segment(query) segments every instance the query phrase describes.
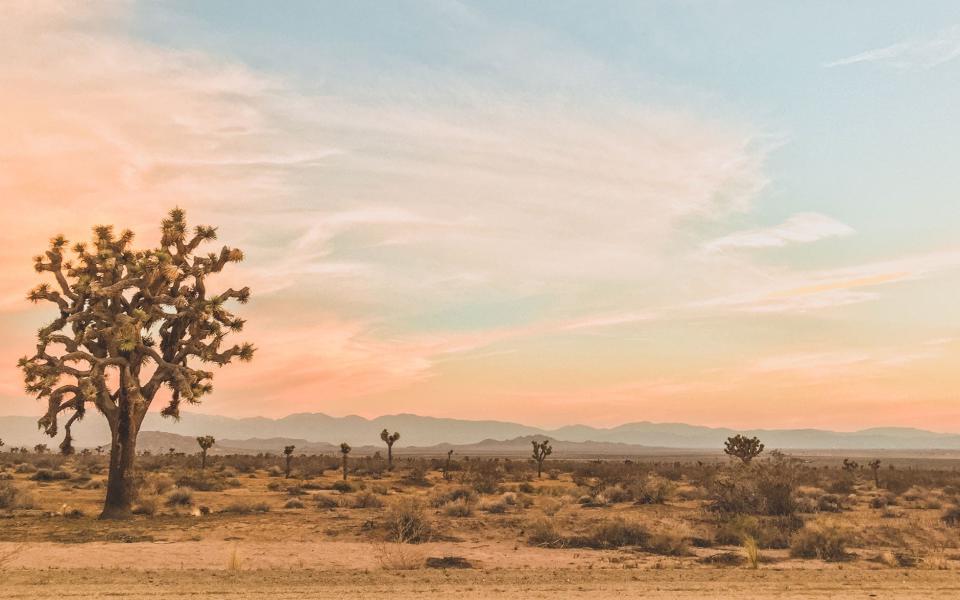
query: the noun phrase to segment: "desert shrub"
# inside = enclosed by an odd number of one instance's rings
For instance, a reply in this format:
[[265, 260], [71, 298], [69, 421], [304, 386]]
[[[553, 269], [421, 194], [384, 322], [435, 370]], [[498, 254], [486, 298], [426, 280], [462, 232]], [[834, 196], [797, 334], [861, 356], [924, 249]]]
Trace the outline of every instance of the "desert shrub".
[[166, 493], [175, 486], [174, 480], [168, 475], [160, 473], [150, 473], [145, 476], [139, 486], [139, 490], [141, 494], [154, 495], [162, 495]]
[[854, 492], [855, 486], [855, 475], [851, 472], [847, 471], [843, 471], [838, 474], [837, 478], [830, 482], [826, 489], [833, 494], [848, 495]]
[[557, 469], [549, 469], [547, 475], [548, 473], [548, 478], [551, 480], [558, 480], [560, 476], [560, 471]]
[[220, 510], [221, 513], [232, 514], [244, 514], [265, 513], [270, 511], [270, 506], [264, 502], [254, 502], [243, 500], [238, 500], [226, 506]]
[[481, 502], [480, 509], [491, 514], [502, 514], [506, 513], [508, 509], [508, 505], [501, 500], [494, 501]]
[[473, 504], [464, 498], [462, 498], [446, 503], [442, 508], [443, 512], [446, 516], [458, 518], [467, 517], [471, 516], [473, 512]]
[[189, 488], [199, 491], [223, 491], [227, 486], [224, 481], [218, 478], [204, 473], [195, 472], [183, 475], [176, 480], [177, 487]]
[[404, 481], [409, 484], [419, 486], [427, 486], [430, 484], [426, 476], [427, 472], [426, 465], [418, 461], [411, 465], [404, 478]]
[[502, 482], [503, 475], [500, 464], [493, 460], [480, 460], [476, 461], [472, 461], [468, 469], [463, 475], [464, 482], [479, 494], [492, 494], [497, 492]]
[[533, 485], [529, 482], [524, 482], [517, 486], [517, 491], [524, 493], [533, 494], [536, 490]]
[[354, 490], [354, 486], [348, 481], [338, 480], [332, 484], [331, 489], [338, 492], [343, 493], [349, 493]]
[[477, 497], [476, 492], [471, 488], [464, 486], [456, 486], [433, 494], [431, 498], [430, 502], [433, 507], [441, 507], [452, 502], [463, 500], [470, 502], [475, 502]]
[[273, 492], [279, 491], [283, 487], [280, 481], [271, 481], [266, 486], [269, 491], [275, 491]]
[[21, 474], [32, 473], [37, 471], [36, 467], [29, 463], [22, 463], [15, 468], [15, 473]]
[[132, 510], [133, 514], [140, 515], [151, 516], [155, 515], [158, 509], [158, 501], [156, 496], [151, 496], [141, 495], [138, 499], [137, 503], [133, 506]]
[[663, 504], [672, 498], [676, 491], [676, 485], [668, 479], [657, 475], [652, 474], [635, 483], [630, 489], [633, 499], [639, 504]]
[[632, 496], [621, 484], [615, 484], [617, 485], [606, 486], [601, 492], [607, 503], [617, 503], [629, 501]]
[[394, 503], [389, 508], [384, 518], [384, 526], [387, 532], [388, 540], [397, 543], [422, 543], [430, 540], [432, 533], [432, 527], [421, 504], [415, 500], [407, 498]]
[[308, 492], [304, 490], [301, 486], [290, 486], [286, 488], [286, 493], [291, 496], [299, 496], [306, 495]]
[[670, 556], [685, 556], [690, 554], [689, 545], [689, 541], [683, 534], [673, 531], [665, 530], [652, 534], [643, 549], [648, 552], [661, 555]]
[[296, 498], [291, 498], [285, 503], [284, 508], [289, 509], [301, 509], [305, 507], [304, 503], [300, 499]]
[[10, 509], [15, 507], [18, 494], [17, 488], [11, 483], [5, 480], [0, 482], [0, 509]]
[[329, 495], [325, 494], [319, 494], [315, 496], [315, 502], [318, 509], [330, 509], [337, 508], [339, 505], [337, 499]]
[[567, 537], [564, 544], [569, 547], [596, 548], [596, 549], [617, 548], [628, 546], [636, 546], [641, 547], [646, 546], [650, 538], [650, 534], [646, 527], [636, 522], [624, 520], [620, 517], [595, 524], [590, 531], [584, 535]]
[[364, 492], [357, 495], [353, 500], [352, 507], [356, 509], [381, 508], [383, 505], [383, 501], [376, 495], [370, 492]]
[[848, 559], [850, 555], [846, 550], [847, 545], [853, 542], [851, 533], [847, 530], [834, 524], [810, 522], [792, 536], [790, 547], [790, 555], [799, 558], [816, 558], [827, 561], [839, 561]]
[[528, 536], [528, 543], [535, 546], [552, 547], [562, 547], [564, 540], [563, 536], [556, 527], [555, 523], [550, 519], [540, 517], [527, 524], [525, 528]]
[[29, 479], [40, 482], [47, 482], [67, 480], [71, 477], [68, 472], [61, 470], [53, 470], [44, 468], [36, 471]]
[[947, 509], [941, 517], [941, 521], [948, 526], [960, 526], [960, 506], [952, 506]]
[[781, 549], [789, 547], [792, 533], [804, 525], [802, 520], [796, 517], [760, 517], [748, 515], [735, 515], [719, 523], [714, 539], [716, 543], [724, 545], [742, 545], [747, 538], [753, 539], [760, 549]]
[[827, 494], [820, 497], [817, 501], [817, 510], [820, 512], [839, 513], [843, 510], [842, 499], [833, 494]]
[[278, 466], [274, 465], [267, 468], [267, 475], [271, 477], [280, 477], [284, 475], [284, 471]]
[[165, 501], [168, 506], [177, 507], [193, 506], [193, 490], [189, 488], [177, 487], [168, 494]]

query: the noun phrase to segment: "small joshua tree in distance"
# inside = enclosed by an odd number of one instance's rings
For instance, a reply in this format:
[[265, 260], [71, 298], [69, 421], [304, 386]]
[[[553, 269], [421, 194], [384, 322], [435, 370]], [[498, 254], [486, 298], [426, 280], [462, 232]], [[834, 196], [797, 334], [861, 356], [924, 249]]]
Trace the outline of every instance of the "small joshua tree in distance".
[[[1, 437], [0, 440], [0, 448], [3, 448], [5, 444]], [[1, 449], [0, 451], [2, 451]]]
[[46, 454], [49, 450], [48, 446], [45, 444], [40, 444], [34, 445], [33, 449], [34, 453], [39, 454]]
[[195, 404], [212, 391], [213, 372], [205, 369], [205, 365], [225, 366], [235, 359], [250, 360], [255, 352], [252, 344], [225, 345], [229, 333], [242, 331], [245, 322], [227, 310], [228, 301], [247, 302], [250, 293], [247, 287], [214, 293], [208, 280], [228, 264], [244, 259], [241, 250], [225, 247], [208, 255], [196, 252], [203, 243], [216, 239], [216, 228], [199, 226], [190, 233], [183, 210], [175, 209], [162, 221], [160, 244], [153, 248], [133, 249], [134, 234], [129, 230], [116, 234], [110, 225], [95, 226], [92, 244], [70, 244], [62, 235], [54, 237], [45, 253], [34, 258], [36, 272], [51, 274], [56, 283], [41, 283], [27, 294], [32, 302], [48, 301], [56, 306], [57, 316], [39, 331], [35, 354], [19, 360], [27, 392], [47, 401], [47, 411], [38, 423], [51, 438], [57, 436], [61, 413], [71, 413], [63, 426], [64, 438], [60, 446], [66, 453], [71, 447], [71, 426], [85, 415], [91, 405], [106, 418], [111, 432], [110, 457], [106, 496], [101, 518], [129, 518], [135, 493], [134, 474], [137, 438], [144, 418], [161, 389], [171, 390], [161, 415], [178, 419], [182, 402]]
[[348, 443], [344, 442], [340, 446], [340, 451], [342, 455], [342, 476], [344, 481], [348, 480], [347, 479], [348, 473], [348, 455], [352, 449]]
[[875, 484], [875, 488], [880, 489], [879, 472], [881, 466], [881, 462], [878, 458], [868, 463], [869, 468], [872, 470]]
[[216, 443], [215, 437], [208, 435], [196, 437], [196, 440], [201, 449], [201, 471], [205, 470], [208, 450]]
[[736, 435], [728, 438], [725, 442], [724, 453], [732, 457], [739, 459], [744, 464], [750, 464], [752, 460], [761, 454], [764, 449], [764, 444], [756, 437], [747, 437], [741, 434]]
[[450, 477], [450, 468], [452, 455], [454, 454], [454, 449], [448, 449], [447, 456], [443, 472], [443, 478], [448, 481]]
[[400, 433], [395, 431], [392, 435], [387, 429], [383, 429], [380, 435], [381, 440], [385, 442], [387, 446], [388, 452], [387, 460], [388, 464], [387, 466], [388, 470], [392, 470], [393, 467], [392, 462], [393, 459], [392, 454], [392, 448], [395, 442], [400, 439]]
[[289, 478], [291, 473], [291, 466], [292, 456], [295, 449], [295, 445], [288, 445], [284, 447], [283, 452], [285, 456], [285, 478]]
[[538, 478], [542, 477], [542, 469], [544, 460], [553, 452], [549, 440], [544, 440], [539, 442], [535, 440], [531, 441], [533, 449], [532, 454], [533, 459], [537, 462]]

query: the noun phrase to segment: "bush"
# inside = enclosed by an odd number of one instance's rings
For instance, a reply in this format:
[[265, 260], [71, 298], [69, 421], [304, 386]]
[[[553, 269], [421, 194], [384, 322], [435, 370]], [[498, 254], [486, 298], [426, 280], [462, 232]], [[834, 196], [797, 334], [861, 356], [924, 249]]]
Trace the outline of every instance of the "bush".
[[450, 488], [443, 492], [437, 493], [432, 496], [430, 502], [433, 507], [441, 507], [455, 501], [462, 500], [469, 502], [475, 502], [477, 495], [471, 488], [461, 486]]
[[193, 490], [189, 488], [185, 488], [177, 487], [168, 494], [166, 498], [166, 505], [174, 507], [185, 507], [193, 505]]
[[292, 498], [285, 503], [284, 508], [289, 509], [301, 509], [305, 507], [303, 502], [297, 498]]
[[0, 481], [0, 509], [11, 509], [15, 507], [18, 494], [17, 488], [12, 484], [7, 481]]
[[67, 480], [71, 478], [70, 474], [65, 471], [59, 470], [39, 469], [29, 478], [32, 480], [42, 482], [47, 482]]
[[948, 526], [956, 526], [960, 525], [960, 506], [952, 506], [947, 509], [941, 517], [941, 521]]
[[133, 514], [151, 516], [155, 515], [158, 509], [158, 499], [154, 496], [141, 496], [132, 510]]
[[676, 485], [670, 481], [657, 475], [651, 475], [637, 483], [632, 487], [631, 492], [634, 499], [637, 504], [663, 504], [674, 496], [676, 489]]
[[846, 546], [852, 542], [852, 536], [847, 530], [833, 524], [817, 523], [810, 523], [792, 536], [790, 548], [790, 555], [799, 558], [816, 558], [827, 561], [840, 561], [848, 559], [850, 555], [846, 550]]
[[366, 492], [359, 494], [354, 498], [352, 506], [356, 509], [381, 508], [383, 505], [383, 501], [376, 495], [370, 492]]
[[449, 502], [443, 506], [443, 511], [446, 516], [458, 518], [467, 517], [471, 516], [473, 512], [473, 505], [464, 498], [461, 498], [456, 500]]
[[338, 500], [326, 494], [317, 494], [315, 498], [316, 505], [318, 509], [331, 509], [339, 507]]
[[528, 543], [535, 546], [552, 547], [562, 547], [564, 540], [563, 536], [557, 529], [552, 520], [541, 517], [528, 524], [526, 528], [528, 535]]
[[644, 526], [638, 523], [616, 518], [596, 525], [585, 535], [569, 537], [565, 541], [565, 545], [571, 547], [593, 548], [597, 549], [616, 548], [627, 546], [645, 547], [650, 539], [650, 533]]
[[343, 493], [351, 493], [354, 489], [353, 485], [349, 481], [338, 480], [332, 484], [331, 489], [338, 492]]
[[753, 539], [760, 549], [781, 549], [789, 547], [791, 534], [804, 525], [798, 517], [760, 517], [745, 515], [736, 515], [720, 523], [715, 534], [715, 542], [722, 545], [742, 545], [747, 538]]
[[389, 541], [397, 543], [421, 543], [429, 541], [432, 533], [432, 527], [420, 503], [412, 499], [404, 499], [391, 506], [386, 515], [384, 524], [387, 531]]

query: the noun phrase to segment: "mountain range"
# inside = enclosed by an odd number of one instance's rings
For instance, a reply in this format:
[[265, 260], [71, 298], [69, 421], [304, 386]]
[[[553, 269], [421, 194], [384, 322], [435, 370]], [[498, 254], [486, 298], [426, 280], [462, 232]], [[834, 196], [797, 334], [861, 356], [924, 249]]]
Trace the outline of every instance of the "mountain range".
[[[312, 444], [330, 444], [331, 448], [345, 442], [357, 447], [380, 446], [379, 432], [384, 428], [402, 433], [396, 447], [433, 447], [444, 444], [463, 446], [496, 440], [508, 441], [531, 436], [546, 436], [558, 442], [608, 444], [679, 449], [720, 449], [726, 438], [737, 433], [758, 437], [771, 449], [865, 449], [960, 450], [960, 435], [939, 433], [909, 428], [875, 428], [852, 432], [842, 432], [814, 429], [761, 429], [739, 430], [672, 423], [635, 422], [609, 428], [574, 425], [549, 430], [510, 422], [438, 418], [406, 414], [389, 415], [370, 419], [357, 416], [333, 417], [320, 413], [299, 413], [276, 419], [262, 417], [238, 418], [185, 412], [179, 421], [162, 418], [158, 413], [149, 413], [140, 431], [174, 434], [191, 438], [200, 435], [212, 435], [219, 440], [230, 440], [235, 447], [241, 448], [247, 440], [250, 451], [263, 449], [265, 440], [298, 440], [305, 446]], [[56, 444], [37, 430], [36, 417], [18, 416], [0, 416], [0, 438], [9, 446], [31, 446], [45, 442], [52, 447]], [[92, 413], [88, 418], [77, 423], [73, 430], [75, 447], [93, 447], [109, 441], [109, 430], [104, 420]]]

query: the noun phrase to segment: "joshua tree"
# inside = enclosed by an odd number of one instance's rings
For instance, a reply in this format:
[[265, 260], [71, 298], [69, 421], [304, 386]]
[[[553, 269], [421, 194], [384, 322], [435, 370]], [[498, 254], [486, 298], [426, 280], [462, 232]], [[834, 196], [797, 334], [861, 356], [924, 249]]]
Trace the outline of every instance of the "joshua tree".
[[45, 444], [40, 444], [34, 445], [33, 449], [34, 453], [39, 454], [46, 454], [49, 450], [48, 446]]
[[881, 466], [881, 462], [878, 458], [868, 463], [869, 468], [872, 470], [875, 484], [875, 488], [880, 489], [879, 472]]
[[531, 441], [533, 449], [532, 454], [533, 459], [537, 462], [538, 474], [539, 479], [542, 475], [542, 469], [544, 460], [553, 452], [549, 440], [544, 440], [540, 442], [533, 440]]
[[245, 322], [227, 310], [227, 301], [247, 302], [250, 290], [230, 288], [218, 294], [208, 289], [208, 277], [244, 257], [240, 250], [224, 247], [218, 252], [202, 255], [195, 254], [200, 245], [216, 238], [216, 228], [201, 226], [189, 233], [183, 210], [175, 209], [163, 220], [159, 247], [134, 251], [132, 231], [115, 234], [111, 226], [95, 226], [92, 244], [74, 244], [70, 257], [64, 236], [54, 237], [46, 253], [35, 258], [35, 270], [52, 274], [56, 284], [41, 283], [27, 295], [34, 302], [45, 300], [57, 305], [58, 316], [38, 333], [37, 353], [18, 362], [24, 373], [27, 391], [47, 401], [47, 412], [38, 422], [49, 436], [57, 436], [60, 413], [73, 411], [64, 425], [63, 451], [71, 449], [71, 427], [92, 404], [107, 420], [111, 430], [110, 463], [105, 503], [101, 518], [128, 518], [135, 490], [133, 479], [137, 437], [144, 417], [161, 388], [169, 389], [161, 415], [177, 419], [182, 402], [195, 404], [212, 391], [213, 372], [203, 369], [203, 363], [223, 366], [236, 359], [251, 360], [255, 349], [249, 344], [226, 346], [224, 340], [230, 332], [241, 331]]
[[454, 450], [450, 449], [447, 453], [446, 461], [443, 472], [443, 479], [448, 480], [450, 476], [449, 476], [451, 460]]
[[342, 472], [343, 480], [346, 481], [348, 474], [348, 455], [352, 449], [348, 443], [344, 442], [340, 444], [340, 451], [342, 455]]
[[283, 452], [285, 456], [285, 478], [289, 478], [291, 473], [291, 466], [292, 456], [295, 449], [295, 445], [288, 445], [284, 447]]
[[388, 470], [392, 470], [392, 447], [396, 441], [400, 439], [400, 435], [399, 432], [389, 433], [387, 429], [384, 429], [380, 434], [380, 438], [386, 443], [388, 451]]
[[5, 444], [1, 437], [0, 440], [0, 448], [2, 448]]
[[856, 471], [860, 468], [859, 463], [853, 460], [849, 459], [844, 459], [843, 462], [842, 467], [844, 471], [852, 473], [852, 472]]
[[742, 434], [738, 434], [728, 438], [725, 442], [724, 452], [731, 457], [738, 458], [744, 464], [750, 464], [752, 460], [761, 454], [764, 449], [764, 444], [756, 437], [748, 438]]
[[196, 437], [197, 442], [201, 449], [201, 470], [205, 470], [207, 455], [208, 450], [215, 444], [215, 437], [208, 435]]

